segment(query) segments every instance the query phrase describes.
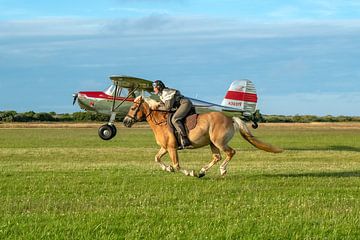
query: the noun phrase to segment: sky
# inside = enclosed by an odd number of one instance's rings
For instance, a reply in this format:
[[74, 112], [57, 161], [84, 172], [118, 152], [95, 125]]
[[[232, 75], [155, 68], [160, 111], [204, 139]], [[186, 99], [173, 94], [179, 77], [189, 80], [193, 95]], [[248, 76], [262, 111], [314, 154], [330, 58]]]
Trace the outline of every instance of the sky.
[[107, 76], [119, 74], [133, 76], [151, 80], [160, 79], [168, 86], [179, 89], [184, 95], [220, 104], [232, 80], [249, 79], [255, 84], [258, 95], [258, 107], [263, 114], [293, 115], [335, 115], [360, 116], [360, 0], [291, 0], [287, 1], [243, 0], [89, 0], [63, 1], [27, 0], [0, 0], [0, 112], [5, 110], [67, 113], [79, 111], [78, 105], [72, 106], [72, 94], [79, 91], [104, 89], [111, 83]]

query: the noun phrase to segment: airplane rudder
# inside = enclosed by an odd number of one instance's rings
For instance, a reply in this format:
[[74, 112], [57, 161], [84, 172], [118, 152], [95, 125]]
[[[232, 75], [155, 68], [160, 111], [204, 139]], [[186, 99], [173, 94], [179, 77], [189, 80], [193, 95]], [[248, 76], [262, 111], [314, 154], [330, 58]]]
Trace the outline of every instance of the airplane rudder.
[[235, 108], [241, 111], [250, 112], [252, 113], [256, 111], [257, 97], [256, 90], [254, 85], [250, 80], [244, 79], [246, 80], [236, 80], [232, 82], [222, 102], [223, 106]]

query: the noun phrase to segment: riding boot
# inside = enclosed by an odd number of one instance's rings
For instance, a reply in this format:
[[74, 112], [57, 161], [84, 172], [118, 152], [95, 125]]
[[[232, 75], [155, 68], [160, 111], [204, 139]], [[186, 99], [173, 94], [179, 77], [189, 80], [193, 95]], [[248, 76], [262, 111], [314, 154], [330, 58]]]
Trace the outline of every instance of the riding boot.
[[188, 137], [186, 136], [182, 136], [181, 134], [181, 140], [182, 144], [181, 148], [184, 149], [184, 148], [187, 149], [193, 149], [193, 146], [192, 146], [190, 141]]
[[188, 149], [192, 149], [193, 147], [186, 133], [184, 126], [182, 122], [178, 121], [177, 124], [178, 130], [180, 137], [181, 142], [181, 146], [179, 146], [179, 149], [184, 149], [184, 148]]

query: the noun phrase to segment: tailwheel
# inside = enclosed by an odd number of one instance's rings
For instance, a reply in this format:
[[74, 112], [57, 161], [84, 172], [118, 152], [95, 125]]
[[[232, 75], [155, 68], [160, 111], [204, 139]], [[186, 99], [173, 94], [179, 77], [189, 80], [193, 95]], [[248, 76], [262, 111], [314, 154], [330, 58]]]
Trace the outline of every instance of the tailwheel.
[[116, 129], [115, 125], [111, 124], [104, 124], [99, 128], [98, 133], [99, 137], [104, 140], [109, 140], [113, 138], [116, 134], [117, 133], [117, 129]]

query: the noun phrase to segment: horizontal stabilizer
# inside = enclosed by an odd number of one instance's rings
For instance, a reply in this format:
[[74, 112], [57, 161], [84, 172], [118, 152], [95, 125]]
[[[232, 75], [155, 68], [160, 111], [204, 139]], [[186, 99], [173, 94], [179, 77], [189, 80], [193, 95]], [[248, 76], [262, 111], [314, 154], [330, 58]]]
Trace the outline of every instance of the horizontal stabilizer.
[[221, 105], [225, 107], [229, 107], [238, 109], [240, 111], [244, 112], [245, 116], [247, 114], [251, 115], [252, 114], [256, 111], [257, 101], [258, 100], [255, 87], [253, 83], [249, 80], [237, 80], [233, 82], [232, 82], [223, 100]]

